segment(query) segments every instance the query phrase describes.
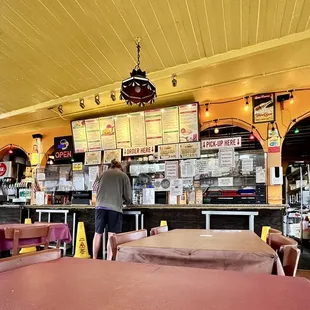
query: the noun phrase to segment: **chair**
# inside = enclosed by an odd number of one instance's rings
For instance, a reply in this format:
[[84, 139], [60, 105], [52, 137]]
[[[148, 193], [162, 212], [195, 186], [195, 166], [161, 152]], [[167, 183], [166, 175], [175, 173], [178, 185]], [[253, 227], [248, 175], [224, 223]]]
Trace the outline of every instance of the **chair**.
[[298, 242], [291, 238], [289, 238], [277, 233], [271, 233], [269, 236], [269, 244], [273, 250], [277, 251], [278, 252], [282, 252], [282, 251], [284, 247], [289, 245], [290, 246], [297, 248]]
[[33, 253], [29, 253], [21, 255], [0, 259], [0, 273], [2, 272], [11, 270], [39, 263], [47, 262], [61, 258], [61, 253], [60, 249], [49, 249]]
[[112, 260], [116, 260], [117, 250], [118, 246], [125, 243], [136, 240], [141, 239], [147, 237], [147, 230], [145, 229], [141, 229], [143, 230], [131, 231], [133, 232], [128, 232], [117, 234], [110, 236], [110, 244], [112, 251]]
[[282, 232], [279, 230], [272, 228], [270, 228], [267, 235], [267, 242], [265, 242], [269, 245], [271, 245], [270, 242], [270, 235], [273, 234], [278, 234], [282, 235]]
[[300, 254], [300, 249], [297, 248], [293, 246], [284, 246], [283, 253], [283, 268], [285, 275], [285, 276], [289, 276], [294, 277], [296, 276], [297, 267], [299, 262]]
[[158, 226], [160, 227], [155, 227], [151, 229], [150, 234], [151, 236], [160, 234], [161, 233], [168, 232], [168, 226]]
[[[36, 246], [44, 245], [44, 249], [46, 250], [48, 249], [49, 241], [50, 227], [45, 225], [39, 226], [29, 226], [30, 227], [13, 228], [7, 227], [4, 232], [5, 234], [5, 238], [8, 239], [13, 239], [13, 243], [12, 256], [18, 255], [19, 248], [33, 247]], [[25, 239], [40, 239], [39, 242], [36, 240], [36, 242], [34, 243], [24, 245], [20, 245], [20, 240], [25, 240]]]

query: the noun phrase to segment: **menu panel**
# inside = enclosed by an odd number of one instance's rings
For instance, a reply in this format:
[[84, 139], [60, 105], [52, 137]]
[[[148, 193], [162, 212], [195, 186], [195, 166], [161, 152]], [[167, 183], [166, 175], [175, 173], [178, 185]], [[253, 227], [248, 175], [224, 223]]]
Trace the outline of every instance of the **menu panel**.
[[86, 135], [86, 131], [85, 120], [81, 120], [79, 121], [72, 121], [72, 132], [73, 136], [75, 153], [82, 153], [88, 151], [87, 139]]
[[110, 149], [115, 149], [116, 147], [115, 125], [114, 121], [114, 117], [110, 116], [112, 117], [104, 117], [99, 119], [101, 138], [101, 142], [102, 148], [103, 150]]
[[89, 151], [96, 151], [101, 150], [100, 127], [99, 129], [99, 121], [96, 117], [96, 119], [89, 119], [85, 121], [86, 128], [86, 132], [88, 148]]
[[178, 115], [179, 110], [178, 107], [172, 107], [168, 108], [162, 109], [162, 122], [163, 138], [163, 142], [164, 144], [175, 143], [179, 143], [179, 113]]
[[130, 129], [129, 116], [127, 115], [121, 115], [116, 117], [115, 116], [115, 120], [116, 136], [117, 148], [127, 148], [131, 146], [130, 133]]
[[146, 146], [146, 140], [145, 125], [144, 112], [139, 112], [137, 113], [132, 113], [129, 115], [130, 125], [131, 143], [131, 147], [137, 147]]
[[198, 104], [196, 103], [192, 103], [194, 104], [189, 104], [180, 106], [179, 109], [179, 132], [180, 142], [194, 142], [198, 141], [199, 134], [198, 121]]
[[146, 133], [147, 145], [149, 146], [162, 144], [162, 119], [161, 110], [159, 109], [155, 109], [157, 110], [145, 111], [145, 121]]

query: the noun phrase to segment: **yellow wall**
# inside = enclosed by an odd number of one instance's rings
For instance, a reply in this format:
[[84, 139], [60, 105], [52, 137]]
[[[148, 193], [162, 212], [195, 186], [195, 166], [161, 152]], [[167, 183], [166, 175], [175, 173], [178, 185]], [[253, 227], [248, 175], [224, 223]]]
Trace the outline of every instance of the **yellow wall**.
[[[250, 102], [250, 109], [244, 112], [245, 99], [235, 102], [224, 104], [211, 104], [209, 107], [210, 116], [206, 118], [204, 105], [200, 110], [200, 121], [202, 130], [216, 125], [210, 120], [219, 119], [218, 125], [225, 124], [234, 124], [250, 131], [251, 131], [252, 118], [251, 99]], [[292, 120], [296, 118], [299, 120], [307, 116], [299, 117], [310, 111], [310, 91], [299, 91], [294, 93], [294, 104], [290, 105], [288, 101], [284, 103], [284, 110], [281, 111], [279, 102], [277, 103], [276, 114], [276, 120], [279, 130], [281, 136], [284, 137], [288, 129], [287, 128]], [[4, 136], [0, 137], [0, 149], [9, 144], [14, 144], [21, 147], [29, 154], [32, 148], [32, 134], [42, 134], [43, 152], [45, 153], [54, 145], [54, 137], [67, 135], [71, 135], [71, 129], [69, 121], [66, 127], [60, 127], [50, 130], [39, 130], [39, 132], [27, 133], [23, 133], [19, 135], [11, 136]], [[282, 186], [272, 186], [268, 185], [268, 199], [269, 203], [282, 203]], [[262, 124], [254, 124], [257, 130], [265, 141], [264, 142], [254, 130], [255, 137], [260, 141], [265, 152], [268, 152], [267, 137], [268, 123]], [[268, 168], [275, 166], [281, 166], [281, 153], [268, 154], [267, 159]], [[269, 169], [267, 169], [267, 180], [269, 184]], [[280, 142], [283, 143], [283, 137]]]

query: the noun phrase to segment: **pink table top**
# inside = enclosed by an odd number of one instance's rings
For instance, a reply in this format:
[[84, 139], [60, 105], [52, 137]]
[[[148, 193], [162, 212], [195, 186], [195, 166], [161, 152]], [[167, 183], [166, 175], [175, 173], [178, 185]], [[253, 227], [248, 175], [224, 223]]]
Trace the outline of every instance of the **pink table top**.
[[[36, 226], [43, 225], [50, 225], [50, 241], [55, 241], [60, 240], [64, 242], [69, 243], [71, 240], [71, 236], [70, 231], [67, 224], [61, 223], [45, 223], [41, 222], [43, 223], [39, 223], [31, 224], [32, 225]], [[9, 227], [14, 228], [29, 227], [30, 224], [7, 224], [0, 224], [0, 251], [11, 250], [13, 246], [13, 244], [12, 240], [5, 239], [4, 234], [4, 229]], [[36, 239], [24, 239], [26, 240], [21, 240], [20, 244], [25, 245], [37, 242], [39, 241]]]
[[143, 310], [156, 310], [160, 309], [173, 310], [187, 309], [196, 310], [206, 309], [213, 310], [229, 310], [233, 309], [244, 310], [265, 310], [286, 309], [303, 310], [309, 308], [310, 300], [310, 282], [303, 278], [296, 278], [238, 272], [155, 265], [68, 258], [62, 258], [57, 260], [25, 267], [6, 272], [0, 273], [1, 292], [0, 309], [32, 309], [68, 309]]

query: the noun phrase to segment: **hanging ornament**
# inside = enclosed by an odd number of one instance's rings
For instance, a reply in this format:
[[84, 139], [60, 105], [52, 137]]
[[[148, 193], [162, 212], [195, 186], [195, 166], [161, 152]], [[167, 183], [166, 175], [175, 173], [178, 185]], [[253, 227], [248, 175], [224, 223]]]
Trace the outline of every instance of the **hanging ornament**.
[[137, 55], [137, 63], [135, 67], [131, 73], [130, 72], [131, 77], [127, 79], [122, 81], [120, 93], [120, 99], [125, 100], [128, 105], [136, 104], [140, 107], [142, 107], [147, 103], [151, 104], [155, 101], [156, 93], [156, 88], [154, 84], [146, 77], [146, 72], [140, 69], [140, 49], [141, 51], [140, 43], [140, 39], [138, 38], [136, 39]]

